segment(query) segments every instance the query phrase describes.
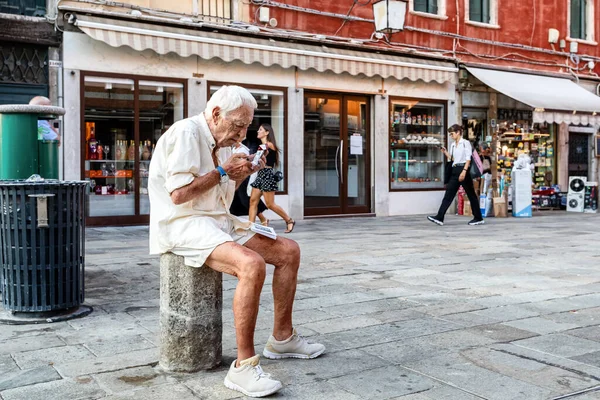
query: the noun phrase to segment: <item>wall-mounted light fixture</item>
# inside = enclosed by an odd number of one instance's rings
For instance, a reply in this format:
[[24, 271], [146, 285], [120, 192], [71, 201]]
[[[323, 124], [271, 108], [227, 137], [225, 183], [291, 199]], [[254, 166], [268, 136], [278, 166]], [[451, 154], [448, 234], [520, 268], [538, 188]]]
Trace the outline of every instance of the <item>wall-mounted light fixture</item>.
[[404, 30], [404, 25], [407, 7], [407, 0], [381, 0], [373, 3], [373, 9], [375, 24], [375, 31], [387, 33], [392, 33]]

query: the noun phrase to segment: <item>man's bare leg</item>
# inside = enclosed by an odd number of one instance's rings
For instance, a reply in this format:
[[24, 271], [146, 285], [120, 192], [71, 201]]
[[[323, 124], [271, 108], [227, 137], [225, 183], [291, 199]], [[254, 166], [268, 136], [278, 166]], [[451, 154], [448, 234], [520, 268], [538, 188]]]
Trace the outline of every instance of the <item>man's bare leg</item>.
[[275, 312], [273, 335], [276, 340], [284, 340], [288, 338], [292, 335], [293, 327], [292, 318], [293, 304], [296, 291], [298, 270], [300, 263], [300, 250], [298, 245], [295, 241], [279, 237], [275, 240], [256, 234], [243, 245], [254, 251], [264, 258], [266, 263], [274, 265], [275, 269], [272, 286]]
[[236, 367], [240, 366], [239, 362], [254, 356], [254, 334], [259, 305], [260, 296], [266, 273], [265, 261], [260, 255], [250, 249], [232, 242], [227, 242], [216, 247], [206, 261], [211, 268], [237, 277], [239, 281], [235, 291], [233, 302], [233, 308], [236, 332], [236, 340], [238, 351]]

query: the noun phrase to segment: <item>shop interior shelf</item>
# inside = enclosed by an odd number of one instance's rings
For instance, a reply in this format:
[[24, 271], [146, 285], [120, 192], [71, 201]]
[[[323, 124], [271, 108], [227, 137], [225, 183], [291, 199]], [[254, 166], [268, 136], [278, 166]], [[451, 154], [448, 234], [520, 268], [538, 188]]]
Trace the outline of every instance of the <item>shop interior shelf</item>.
[[406, 124], [398, 123], [400, 124], [396, 124], [392, 125], [395, 127], [402, 126], [423, 127], [429, 127], [441, 128], [445, 127], [442, 125], [438, 125], [420, 124]]
[[406, 163], [404, 162], [413, 163], [427, 163], [438, 164], [443, 162], [441, 161], [424, 161], [416, 160], [408, 159], [410, 160], [402, 159], [394, 159], [391, 161], [396, 162], [401, 162]]
[[98, 163], [115, 162], [134, 162], [134, 160], [122, 160], [103, 159], [99, 160], [85, 160], [94, 163]]
[[132, 179], [133, 177], [115, 176], [99, 176], [95, 177], [91, 177], [88, 179], [128, 179], [126, 178]]
[[[104, 159], [100, 160], [85, 160], [94, 163], [101, 163], [112, 162], [131, 163], [136, 161], [134, 160], [113, 160]], [[139, 162], [148, 163], [152, 160], [141, 160], [140, 158]]]
[[392, 147], [395, 148], [416, 147], [417, 148], [433, 148], [441, 146], [438, 144], [426, 144], [408, 143], [404, 143], [402, 144], [392, 144]]

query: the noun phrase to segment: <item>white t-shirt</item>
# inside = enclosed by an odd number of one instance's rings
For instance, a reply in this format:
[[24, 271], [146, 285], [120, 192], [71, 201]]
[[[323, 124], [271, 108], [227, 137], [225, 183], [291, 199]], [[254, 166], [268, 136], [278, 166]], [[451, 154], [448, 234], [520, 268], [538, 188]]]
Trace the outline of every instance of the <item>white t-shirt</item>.
[[472, 154], [472, 147], [469, 141], [463, 138], [458, 143], [454, 142], [451, 144], [449, 152], [453, 160], [453, 166], [460, 164], [465, 164], [467, 160], [471, 160]]

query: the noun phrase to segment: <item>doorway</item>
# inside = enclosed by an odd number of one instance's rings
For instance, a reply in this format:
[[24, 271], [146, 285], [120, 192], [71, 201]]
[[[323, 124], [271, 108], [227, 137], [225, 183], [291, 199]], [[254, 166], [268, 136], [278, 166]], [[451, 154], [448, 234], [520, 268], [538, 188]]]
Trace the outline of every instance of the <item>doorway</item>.
[[575, 132], [569, 131], [569, 148], [568, 171], [569, 176], [575, 176], [588, 177], [589, 167], [589, 134], [585, 133]]
[[305, 216], [362, 214], [371, 212], [370, 189], [370, 121], [369, 98], [365, 96], [357, 96], [317, 93], [306, 93], [304, 100], [304, 210]]

